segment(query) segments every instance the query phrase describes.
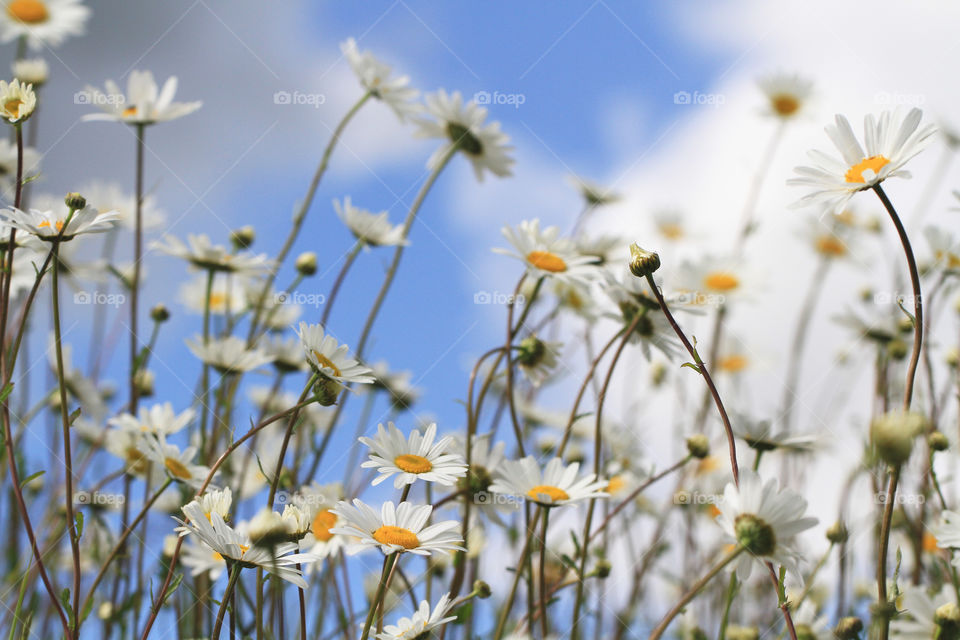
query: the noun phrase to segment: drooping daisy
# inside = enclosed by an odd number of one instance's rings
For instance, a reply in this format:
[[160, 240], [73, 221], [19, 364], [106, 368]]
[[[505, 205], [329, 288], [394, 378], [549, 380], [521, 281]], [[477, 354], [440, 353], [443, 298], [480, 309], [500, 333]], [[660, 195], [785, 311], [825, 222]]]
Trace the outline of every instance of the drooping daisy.
[[15, 79], [9, 84], [5, 81], [0, 80], [0, 116], [12, 124], [19, 124], [31, 116], [36, 107], [36, 96], [31, 84], [24, 84]]
[[46, 61], [42, 58], [24, 58], [14, 61], [11, 65], [11, 69], [14, 78], [18, 80], [23, 84], [27, 84], [39, 87], [46, 83], [49, 76], [49, 67]]
[[269, 363], [273, 359], [270, 355], [258, 347], [249, 349], [245, 340], [237, 336], [228, 336], [223, 338], [211, 339], [204, 343], [202, 338], [198, 337], [185, 341], [192, 353], [206, 364], [212, 366], [222, 374], [231, 374], [247, 372]]
[[757, 83], [768, 99], [768, 114], [783, 120], [794, 118], [802, 112], [812, 92], [813, 83], [805, 78], [795, 74], [776, 73], [762, 78]]
[[405, 75], [391, 78], [392, 68], [375, 58], [370, 51], [359, 51], [354, 38], [349, 38], [340, 45], [341, 50], [361, 84], [374, 97], [380, 100], [392, 109], [401, 121], [408, 116], [421, 111], [421, 106], [415, 101], [419, 94], [417, 89], [409, 87], [409, 77]]
[[172, 235], [167, 235], [154, 244], [154, 248], [168, 254], [185, 260], [199, 269], [253, 275], [264, 273], [272, 267], [273, 263], [265, 254], [254, 254], [247, 252], [236, 253], [221, 245], [214, 245], [205, 234], [188, 234], [186, 243]]
[[795, 453], [808, 453], [814, 450], [819, 444], [819, 438], [812, 434], [789, 434], [776, 431], [770, 420], [756, 420], [737, 414], [734, 429], [734, 434], [745, 442], [752, 448], [760, 452], [779, 450]]
[[575, 462], [565, 466], [561, 458], [552, 458], [542, 470], [534, 456], [528, 456], [520, 460], [506, 460], [496, 472], [498, 476], [490, 486], [490, 492], [508, 495], [521, 496], [545, 507], [561, 506], [576, 503], [588, 499], [609, 497], [604, 491], [607, 482], [596, 478], [595, 474], [590, 473], [578, 478], [579, 464]]
[[181, 509], [187, 520], [175, 519], [182, 525], [176, 529], [181, 536], [193, 534], [198, 540], [223, 557], [238, 562], [244, 568], [260, 568], [292, 583], [302, 589], [306, 589], [307, 585], [296, 565], [302, 563], [309, 563], [317, 560], [312, 554], [290, 553], [297, 550], [296, 543], [282, 542], [272, 546], [254, 545], [249, 536], [227, 525], [222, 516], [215, 511], [210, 513], [208, 518], [197, 501], [192, 501]]
[[[510, 138], [501, 131], [499, 121], [484, 125], [488, 111], [472, 100], [464, 104], [460, 92], [447, 93], [442, 89], [425, 97], [426, 110], [435, 120], [422, 119], [418, 121], [419, 128], [416, 135], [420, 137], [447, 139], [470, 160], [478, 181], [483, 181], [485, 170], [501, 177], [512, 175], [511, 168], [515, 161], [508, 154], [513, 148], [507, 144]], [[447, 148], [443, 147], [435, 152], [428, 161], [428, 168], [434, 169], [447, 152]]]
[[516, 363], [525, 376], [535, 388], [541, 386], [546, 379], [553, 374], [558, 362], [558, 357], [562, 344], [558, 342], [540, 340], [536, 335], [530, 335], [519, 342], [516, 358]]
[[190, 114], [203, 106], [201, 101], [185, 103], [172, 102], [177, 88], [178, 81], [176, 76], [169, 77], [160, 90], [151, 72], [135, 70], [129, 74], [126, 95], [112, 79], [105, 82], [105, 93], [94, 87], [87, 87], [91, 103], [99, 107], [103, 112], [84, 116], [85, 120], [100, 120], [115, 121], [138, 125], [146, 125], [178, 118]]
[[392, 422], [388, 422], [386, 429], [382, 423], [378, 425], [378, 432], [374, 438], [360, 437], [359, 441], [370, 448], [369, 460], [361, 464], [362, 468], [376, 468], [380, 475], [372, 481], [374, 487], [395, 474], [394, 487], [399, 489], [406, 485], [415, 483], [418, 479], [447, 486], [453, 485], [457, 478], [465, 475], [466, 469], [463, 458], [458, 454], [446, 453], [453, 437], [445, 436], [435, 442], [437, 427], [435, 423], [429, 425], [423, 434], [417, 429], [412, 430], [408, 439]]
[[79, 235], [91, 233], [100, 233], [110, 229], [119, 216], [116, 211], [100, 212], [88, 206], [80, 210], [74, 212], [67, 223], [69, 211], [65, 209], [47, 210], [30, 209], [26, 212], [15, 208], [0, 210], [0, 216], [13, 227], [36, 236], [41, 240], [52, 241], [59, 237], [62, 231], [62, 241], [69, 241]]
[[502, 229], [502, 235], [513, 245], [513, 250], [497, 248], [493, 252], [518, 258], [526, 265], [528, 274], [533, 278], [548, 277], [584, 285], [589, 284], [598, 274], [592, 258], [578, 253], [570, 239], [559, 237], [560, 231], [558, 227], [551, 226], [541, 230], [539, 218], [527, 221], [522, 221], [517, 228], [506, 226]]
[[356, 537], [358, 541], [348, 547], [348, 553], [352, 554], [369, 547], [378, 547], [385, 555], [408, 552], [418, 555], [430, 555], [436, 552], [446, 553], [457, 550], [465, 550], [462, 546], [463, 540], [456, 531], [461, 524], [455, 520], [446, 520], [425, 527], [433, 510], [431, 505], [414, 505], [405, 501], [396, 506], [391, 502], [385, 502], [382, 506], [379, 515], [372, 507], [355, 498], [352, 505], [342, 500], [332, 512], [343, 519], [346, 524], [329, 529], [332, 533]]
[[799, 576], [797, 564], [800, 555], [790, 544], [795, 535], [815, 525], [818, 519], [804, 516], [808, 502], [800, 495], [788, 488], [780, 490], [777, 479], [771, 479], [764, 483], [758, 474], [748, 469], [740, 472], [740, 488], [731, 483], [726, 486], [723, 499], [717, 506], [720, 512], [716, 519], [723, 531], [747, 551], [739, 560], [737, 567], [737, 575], [742, 581], [749, 577], [754, 561], [771, 561], [782, 566], [795, 576]]
[[180, 301], [191, 311], [203, 314], [208, 306], [209, 312], [215, 315], [238, 314], [244, 311], [249, 307], [245, 279], [237, 276], [227, 277], [216, 277], [208, 295], [207, 288], [207, 275], [198, 275], [181, 286], [179, 294]]
[[353, 383], [369, 384], [374, 382], [371, 370], [354, 359], [349, 354], [349, 349], [347, 345], [340, 345], [334, 337], [326, 334], [322, 326], [318, 324], [311, 325], [302, 321], [297, 332], [306, 355], [306, 359], [314, 370], [322, 377], [342, 385]]
[[108, 424], [121, 429], [163, 436], [167, 436], [178, 432], [188, 425], [197, 414], [193, 409], [189, 408], [178, 414], [174, 410], [170, 402], [154, 404], [150, 407], [140, 407], [138, 417], [126, 412], [109, 420]]
[[386, 625], [383, 632], [376, 635], [377, 640], [416, 640], [429, 637], [433, 631], [448, 622], [453, 620], [457, 617], [448, 615], [453, 607], [454, 601], [450, 599], [450, 594], [446, 593], [441, 597], [432, 611], [428, 600], [421, 601], [417, 611], [409, 618], [405, 617], [400, 618], [395, 625]]
[[341, 204], [338, 199], [333, 199], [333, 205], [337, 214], [358, 241], [370, 246], [396, 246], [410, 244], [404, 237], [404, 225], [391, 225], [386, 211], [375, 213], [353, 206], [350, 197], [346, 196]]
[[797, 202], [796, 206], [815, 204], [823, 205], [829, 211], [835, 213], [843, 209], [852, 196], [859, 191], [871, 188], [888, 178], [897, 176], [909, 179], [910, 173], [902, 169], [905, 164], [924, 149], [933, 138], [936, 127], [930, 124], [920, 127], [922, 113], [921, 109], [913, 108], [905, 115], [901, 112], [885, 111], [877, 118], [871, 114], [864, 118], [864, 135], [865, 147], [858, 141], [847, 119], [838, 113], [834, 125], [826, 126], [826, 132], [840, 153], [840, 160], [819, 151], [812, 151], [808, 154], [815, 164], [811, 167], [802, 166], [794, 169], [801, 177], [788, 180], [788, 184], [809, 187], [813, 190]]
[[36, 50], [45, 47], [57, 47], [69, 36], [79, 36], [84, 34], [86, 22], [90, 14], [90, 9], [84, 6], [80, 0], [9, 0], [4, 3], [4, 8], [0, 15], [0, 42], [8, 43], [24, 36], [30, 48]]
[[421, 391], [411, 383], [412, 373], [409, 371], [392, 371], [384, 360], [370, 365], [375, 379], [374, 387], [387, 392], [392, 407], [398, 410], [408, 409], [419, 399]]

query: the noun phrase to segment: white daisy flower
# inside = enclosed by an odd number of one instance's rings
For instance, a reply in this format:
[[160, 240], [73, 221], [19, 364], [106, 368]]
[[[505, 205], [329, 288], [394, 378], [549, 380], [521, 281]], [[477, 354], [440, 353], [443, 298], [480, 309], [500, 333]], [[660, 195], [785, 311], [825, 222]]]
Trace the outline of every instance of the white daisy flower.
[[179, 296], [180, 301], [190, 310], [197, 313], [204, 313], [206, 304], [209, 304], [210, 313], [214, 315], [236, 315], [249, 308], [245, 278], [235, 276], [215, 278], [209, 294], [209, 301], [207, 294], [207, 277], [203, 274], [183, 284], [180, 289]]
[[83, 209], [74, 212], [67, 223], [67, 219], [69, 212], [66, 208], [53, 210], [43, 210], [31, 209], [24, 211], [14, 208], [0, 210], [0, 216], [13, 227], [36, 236], [42, 240], [53, 241], [62, 233], [62, 241], [69, 241], [79, 235], [91, 233], [99, 233], [109, 230], [119, 217], [118, 212], [110, 211], [101, 213], [88, 206]]
[[[131, 229], [135, 228], [136, 197], [117, 184], [109, 183], [94, 182], [83, 187], [79, 192], [83, 194], [90, 206], [102, 211], [115, 211], [120, 215], [119, 224], [126, 228]], [[145, 195], [141, 202], [141, 225], [144, 230], [156, 229], [162, 227], [166, 221], [166, 217], [163, 211], [159, 209], [155, 198], [151, 195]]]
[[757, 83], [768, 99], [768, 113], [773, 116], [785, 120], [790, 119], [802, 112], [812, 92], [813, 82], [795, 74], [776, 73], [762, 78]]
[[24, 84], [15, 79], [9, 84], [5, 81], [0, 80], [0, 116], [12, 124], [22, 123], [33, 113], [36, 107], [36, 96], [31, 84]]
[[380, 475], [371, 484], [375, 486], [392, 476], [399, 473], [394, 481], [394, 488], [399, 489], [406, 485], [413, 484], [419, 479], [447, 486], [453, 485], [457, 478], [465, 475], [466, 469], [463, 458], [459, 454], [445, 453], [452, 441], [452, 436], [446, 436], [435, 442], [437, 427], [435, 423], [429, 425], [423, 434], [415, 428], [407, 439], [393, 422], [389, 422], [386, 429], [383, 424], [379, 424], [377, 434], [374, 438], [360, 437], [359, 441], [370, 448], [369, 460], [362, 463], [361, 468], [376, 468]]
[[155, 436], [144, 436], [144, 452], [147, 456], [147, 460], [164, 469], [174, 480], [195, 488], [199, 488], [209, 475], [209, 468], [192, 462], [197, 453], [197, 447], [191, 446], [181, 451], [176, 445], [167, 443], [162, 435]]
[[536, 278], [548, 276], [559, 280], [587, 286], [598, 274], [593, 258], [579, 254], [571, 240], [559, 237], [560, 231], [556, 226], [547, 227], [541, 231], [539, 219], [522, 221], [516, 229], [508, 226], [503, 227], [502, 234], [513, 246], [514, 250], [495, 248], [493, 252], [515, 257], [524, 262], [531, 277]]
[[86, 22], [90, 14], [90, 9], [84, 6], [80, 0], [9, 0], [4, 3], [4, 9], [0, 14], [0, 42], [6, 43], [25, 37], [30, 48], [36, 50], [45, 47], [57, 47], [69, 36], [79, 36], [84, 34]]
[[538, 387], [553, 374], [558, 362], [558, 356], [563, 345], [559, 342], [541, 340], [535, 335], [530, 335], [519, 342], [516, 358], [516, 362], [519, 368], [534, 387]]
[[429, 637], [433, 631], [448, 622], [457, 618], [449, 614], [455, 602], [450, 598], [450, 593], [446, 593], [439, 600], [431, 613], [430, 602], [422, 600], [417, 610], [410, 618], [404, 617], [400, 618], [395, 625], [386, 625], [383, 632], [376, 635], [377, 640], [415, 640]]
[[523, 497], [545, 507], [561, 506], [576, 503], [588, 499], [609, 497], [604, 491], [607, 484], [605, 480], [597, 480], [595, 474], [590, 473], [578, 478], [579, 464], [575, 462], [565, 466], [561, 458], [551, 458], [542, 471], [535, 456], [528, 456], [520, 460], [507, 460], [496, 470], [497, 478], [490, 486], [490, 492]]
[[229, 486], [221, 490], [214, 489], [205, 491], [200, 497], [194, 500], [199, 504], [201, 510], [209, 519], [211, 513], [218, 513], [224, 520], [228, 519], [230, 510], [232, 505], [232, 492]]
[[[902, 604], [898, 603], [898, 609], [902, 609], [904, 614], [898, 616], [892, 620], [890, 629], [892, 637], [908, 640], [928, 640], [932, 638], [951, 637], [950, 635], [941, 636], [941, 623], [951, 621], [955, 625], [958, 618], [958, 611], [955, 593], [948, 583], [936, 594], [928, 595], [925, 586], [907, 585], [902, 596]], [[954, 634], [958, 631], [955, 626], [951, 630]]]
[[409, 77], [405, 75], [391, 78], [392, 68], [375, 58], [370, 51], [359, 51], [354, 38], [349, 38], [340, 45], [341, 50], [361, 84], [367, 91], [390, 107], [402, 122], [408, 116], [423, 110], [415, 101], [419, 94], [419, 90], [409, 87]]
[[347, 541], [344, 536], [335, 534], [330, 530], [344, 525], [345, 521], [332, 510], [345, 497], [342, 485], [338, 483], [321, 485], [315, 482], [308, 487], [303, 488], [299, 494], [294, 496], [293, 503], [297, 504], [308, 505], [313, 514], [309, 530], [300, 543], [300, 547], [307, 550], [319, 559], [324, 559], [335, 555], [346, 546]]
[[626, 261], [629, 254], [628, 248], [631, 243], [621, 235], [610, 233], [590, 236], [582, 233], [574, 237], [574, 243], [577, 250], [581, 255], [593, 258], [594, 263], [598, 265], [606, 265]]
[[370, 365], [375, 379], [374, 386], [388, 393], [392, 407], [398, 409], [409, 409], [419, 398], [422, 392], [411, 383], [412, 373], [408, 371], [392, 371], [384, 360]]
[[391, 225], [386, 211], [375, 213], [353, 206], [350, 197], [348, 196], [344, 198], [342, 206], [339, 200], [333, 199], [333, 205], [337, 214], [358, 241], [371, 246], [391, 246], [408, 245], [409, 243], [404, 237], [404, 225]]
[[[425, 97], [427, 111], [435, 120], [420, 119], [417, 133], [419, 137], [447, 139], [471, 161], [477, 180], [482, 182], [485, 170], [501, 177], [513, 175], [511, 169], [514, 161], [508, 153], [514, 148], [507, 145], [509, 137], [501, 132], [499, 122], [483, 125], [488, 111], [471, 100], [464, 105], [460, 92], [447, 93], [442, 89]], [[448, 150], [445, 146], [435, 152], [428, 161], [428, 168], [434, 169]]]
[[[652, 349], [656, 349], [672, 360], [684, 350], [669, 322], [661, 311], [659, 302], [649, 293], [645, 279], [635, 277], [626, 266], [618, 270], [619, 278], [612, 271], [607, 272], [607, 285], [603, 290], [617, 306], [620, 315], [610, 314], [627, 328], [636, 321], [636, 325], [629, 338], [631, 343], [639, 345], [645, 358], [652, 359]], [[666, 303], [674, 309], [674, 297], [670, 296]]]
[[931, 225], [924, 228], [924, 235], [930, 247], [935, 267], [950, 273], [960, 273], [960, 243], [955, 236], [945, 229]]
[[181, 525], [177, 530], [181, 536], [192, 534], [212, 550], [227, 559], [239, 562], [243, 568], [261, 568], [305, 590], [307, 585], [296, 565], [316, 561], [312, 554], [289, 553], [297, 550], [297, 544], [284, 542], [269, 547], [254, 545], [249, 536], [227, 525], [221, 515], [216, 512], [209, 513], [209, 519], [196, 500], [181, 508], [186, 521], [175, 518]]
[[693, 305], [702, 305], [719, 306], [737, 299], [748, 297], [756, 285], [754, 274], [739, 258], [728, 256], [704, 256], [695, 261], [684, 261], [675, 274], [674, 288], [683, 294], [681, 300]]
[[167, 436], [179, 432], [191, 422], [197, 413], [191, 407], [179, 414], [175, 412], [171, 403], [167, 402], [162, 404], [155, 404], [148, 408], [140, 407], [138, 417], [129, 413], [125, 413], [110, 419], [107, 423], [116, 428], [136, 432], [152, 434], [160, 436]]
[[84, 116], [85, 121], [102, 120], [124, 122], [129, 124], [144, 125], [175, 119], [189, 114], [202, 107], [202, 102], [178, 103], [172, 101], [176, 92], [178, 81], [176, 76], [170, 76], [160, 90], [150, 71], [133, 70], [130, 74], [125, 95], [112, 79], [105, 82], [106, 93], [94, 87], [87, 87], [91, 103], [99, 107], [103, 112]]
[[813, 190], [794, 205], [820, 204], [833, 214], [841, 211], [853, 195], [859, 191], [871, 188], [891, 177], [911, 177], [903, 168], [905, 164], [924, 149], [933, 138], [936, 127], [930, 124], [920, 127], [922, 113], [921, 109], [913, 108], [904, 116], [902, 112], [884, 111], [877, 120], [871, 113], [864, 120], [865, 149], [858, 141], [847, 119], [838, 113], [834, 125], [826, 126], [826, 132], [840, 153], [841, 160], [819, 151], [812, 151], [808, 154], [815, 163], [813, 167], [798, 167], [794, 170], [802, 177], [789, 179], [787, 184], [809, 187]]
[[829, 626], [829, 621], [827, 617], [823, 615], [818, 615], [818, 609], [816, 604], [809, 600], [805, 600], [792, 614], [792, 618], [798, 637], [807, 640], [831, 640], [835, 638], [832, 630]]
[[734, 434], [741, 439], [750, 447], [761, 452], [780, 450], [795, 453], [809, 453], [816, 449], [820, 443], [820, 438], [813, 434], [790, 434], [776, 431], [769, 420], [754, 420], [742, 415], [735, 415]]
[[213, 367], [222, 374], [239, 373], [251, 371], [272, 361], [272, 357], [257, 347], [248, 350], [245, 339], [235, 336], [228, 336], [223, 338], [209, 339], [205, 345], [203, 339], [199, 336], [191, 340], [185, 341], [191, 352], [203, 362]]
[[677, 242], [691, 238], [691, 233], [686, 224], [686, 217], [682, 211], [671, 208], [660, 209], [653, 213], [653, 219], [654, 227], [658, 234], [664, 239], [671, 242]]
[[23, 84], [28, 84], [38, 87], [44, 84], [48, 80], [49, 74], [49, 67], [46, 61], [42, 58], [23, 58], [14, 61], [11, 65], [11, 70], [14, 78], [18, 80]]
[[465, 550], [462, 546], [463, 540], [456, 531], [461, 523], [449, 519], [425, 527], [434, 508], [430, 505], [414, 505], [405, 501], [396, 506], [390, 501], [383, 503], [379, 514], [372, 508], [358, 499], [353, 499], [353, 505], [342, 500], [332, 512], [343, 519], [346, 524], [329, 529], [332, 533], [355, 537], [360, 540], [348, 547], [348, 553], [352, 554], [369, 547], [378, 547], [385, 555], [407, 552], [425, 556], [437, 552], [447, 553], [456, 550]]
[[172, 235], [167, 235], [153, 245], [154, 248], [168, 254], [185, 260], [199, 269], [251, 275], [261, 274], [272, 268], [273, 262], [264, 254], [254, 254], [247, 252], [234, 253], [223, 245], [214, 245], [205, 234], [188, 234], [186, 243]]
[[280, 372], [287, 373], [306, 370], [308, 365], [304, 358], [303, 349], [298, 339], [294, 336], [274, 335], [266, 335], [259, 341], [259, 346], [273, 358], [273, 365]]
[[179, 561], [190, 570], [190, 575], [195, 577], [206, 573], [211, 581], [215, 581], [226, 571], [226, 563], [222, 555], [203, 543], [196, 543], [191, 538], [182, 545]]
[[727, 535], [745, 548], [749, 555], [741, 556], [737, 566], [737, 575], [743, 581], [749, 577], [754, 561], [772, 561], [776, 565], [781, 565], [797, 577], [801, 577], [797, 565], [800, 555], [790, 544], [795, 535], [815, 525], [819, 521], [812, 517], [804, 517], [808, 501], [788, 487], [780, 491], [777, 479], [771, 479], [764, 483], [758, 474], [748, 469], [740, 472], [740, 488], [731, 482], [725, 487], [723, 500], [717, 505], [720, 512], [715, 520]]
[[324, 378], [340, 384], [355, 383], [371, 384], [375, 381], [370, 369], [360, 364], [349, 355], [348, 345], [340, 345], [336, 339], [329, 335], [325, 334], [322, 326], [318, 324], [311, 325], [302, 321], [297, 332], [304, 350], [308, 362], [315, 371]]
[[579, 177], [575, 175], [568, 175], [566, 178], [567, 182], [575, 188], [579, 193], [588, 207], [594, 208], [605, 205], [615, 203], [622, 199], [622, 195], [596, 182]]

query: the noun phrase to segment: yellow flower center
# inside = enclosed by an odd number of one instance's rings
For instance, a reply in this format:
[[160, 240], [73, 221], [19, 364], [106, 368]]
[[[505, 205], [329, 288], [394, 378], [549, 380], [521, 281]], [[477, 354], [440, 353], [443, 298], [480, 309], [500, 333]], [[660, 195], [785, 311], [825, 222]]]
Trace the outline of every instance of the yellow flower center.
[[[50, 222], [46, 220], [41, 222], [36, 226], [39, 228], [51, 228]], [[55, 222], [56, 231], [58, 232], [62, 231], [64, 222], [59, 220]]]
[[825, 235], [817, 238], [815, 244], [816, 251], [821, 254], [832, 257], [841, 257], [846, 255], [847, 251], [846, 245], [836, 237], [831, 235]]
[[711, 518], [716, 519], [721, 513], [719, 507], [715, 504], [710, 504], [708, 508], [708, 513]]
[[740, 283], [739, 279], [733, 274], [729, 272], [714, 272], [707, 275], [704, 279], [704, 286], [710, 290], [719, 291], [730, 291], [737, 288]]
[[20, 106], [22, 105], [22, 101], [18, 98], [12, 98], [3, 103], [3, 110], [7, 117], [16, 119], [20, 117]]
[[239, 544], [238, 545], [241, 551], [241, 557], [250, 549], [249, 545]]
[[795, 114], [800, 109], [800, 101], [795, 95], [784, 93], [770, 96], [770, 102], [772, 107], [776, 114], [782, 117], [788, 117]]
[[747, 357], [739, 354], [734, 354], [720, 358], [718, 364], [718, 368], [722, 371], [730, 373], [735, 373], [740, 372], [747, 368], [749, 361]]
[[545, 495], [549, 497], [551, 503], [570, 499], [566, 491], [558, 487], [547, 485], [538, 485], [529, 490], [527, 495], [535, 501], [542, 501], [541, 496]]
[[312, 532], [317, 541], [326, 542], [333, 538], [334, 534], [329, 531], [337, 522], [337, 516], [328, 509], [325, 509], [318, 512], [313, 521], [312, 526]]
[[137, 107], [135, 106], [130, 106], [123, 110], [122, 115], [125, 117], [134, 116], [137, 112]]
[[215, 309], [224, 308], [226, 304], [229, 299], [229, 297], [223, 294], [216, 293], [212, 293], [209, 298], [209, 303], [211, 308]]
[[670, 240], [678, 240], [685, 236], [685, 231], [682, 225], [675, 223], [663, 223], [659, 225], [658, 229], [664, 237]]
[[222, 561], [223, 560], [223, 556], [218, 552], [214, 551], [212, 555], [213, 558], [218, 561]]
[[891, 161], [882, 155], [876, 155], [864, 159], [860, 162], [850, 168], [845, 175], [845, 179], [847, 183], [866, 183], [862, 172], [869, 170], [876, 174], [886, 165]]
[[31, 24], [37, 24], [47, 21], [50, 16], [45, 3], [40, 0], [13, 0], [7, 4], [7, 13], [13, 19], [22, 23]]
[[433, 466], [431, 462], [426, 458], [418, 455], [410, 454], [401, 454], [395, 458], [394, 462], [397, 467], [403, 471], [408, 473], [419, 474], [426, 473], [432, 470]]
[[563, 272], [567, 270], [567, 266], [564, 260], [552, 252], [546, 251], [541, 251], [537, 250], [529, 253], [526, 257], [527, 261], [533, 266], [544, 271], [555, 273]]
[[960, 267], [960, 256], [943, 250], [937, 250], [935, 253], [935, 258], [938, 263], [941, 263], [948, 268], [953, 269]]
[[179, 479], [186, 480], [192, 479], [193, 476], [185, 465], [175, 458], [167, 457], [164, 461], [164, 465], [173, 476]]
[[938, 547], [937, 540], [935, 536], [928, 531], [924, 531], [922, 542], [922, 547], [925, 552], [933, 553], [937, 551]]
[[334, 376], [339, 377], [341, 376], [341, 372], [338, 367], [336, 367], [332, 361], [324, 355], [315, 350], [312, 352], [315, 357], [317, 361], [319, 368], [328, 368], [333, 370]]
[[709, 456], [699, 461], [697, 468], [697, 474], [704, 474], [712, 472], [716, 470], [720, 467], [720, 463], [717, 457], [713, 456]]
[[609, 481], [605, 490], [608, 493], [612, 495], [617, 493], [625, 487], [626, 481], [622, 475], [614, 475]]
[[135, 472], [140, 473], [145, 472], [147, 465], [147, 458], [136, 446], [128, 446], [125, 452], [127, 462], [130, 469]]
[[395, 526], [385, 525], [379, 528], [372, 533], [372, 537], [381, 544], [401, 546], [405, 549], [413, 549], [418, 547], [420, 543], [415, 533], [405, 528]]

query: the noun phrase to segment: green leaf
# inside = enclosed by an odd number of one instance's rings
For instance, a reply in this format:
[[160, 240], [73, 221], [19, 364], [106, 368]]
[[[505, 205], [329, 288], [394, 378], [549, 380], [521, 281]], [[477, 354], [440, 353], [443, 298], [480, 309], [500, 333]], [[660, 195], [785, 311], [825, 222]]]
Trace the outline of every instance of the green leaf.
[[81, 538], [83, 532], [84, 522], [84, 515], [82, 511], [78, 511], [74, 513], [75, 517], [75, 524], [77, 540]]
[[0, 392], [0, 402], [6, 402], [7, 399], [12, 392], [14, 387], [12, 382], [6, 384]]
[[45, 474], [45, 470], [41, 470], [28, 476], [21, 481], [20, 486], [21, 490], [29, 483], [33, 480]]

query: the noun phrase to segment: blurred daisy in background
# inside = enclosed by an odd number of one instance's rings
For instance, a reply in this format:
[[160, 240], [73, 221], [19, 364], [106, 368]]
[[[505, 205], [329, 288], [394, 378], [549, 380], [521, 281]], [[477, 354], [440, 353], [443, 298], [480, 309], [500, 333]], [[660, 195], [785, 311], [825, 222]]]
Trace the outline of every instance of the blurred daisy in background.
[[92, 12], [79, 0], [7, 0], [0, 15], [0, 42], [6, 43], [23, 37], [31, 49], [37, 50], [46, 47], [57, 47], [70, 36], [80, 36], [84, 34], [86, 22]]

